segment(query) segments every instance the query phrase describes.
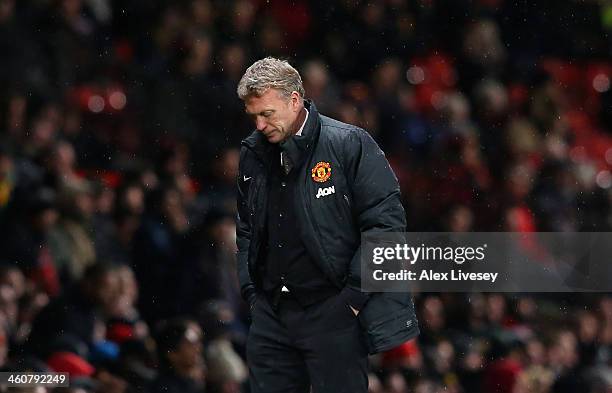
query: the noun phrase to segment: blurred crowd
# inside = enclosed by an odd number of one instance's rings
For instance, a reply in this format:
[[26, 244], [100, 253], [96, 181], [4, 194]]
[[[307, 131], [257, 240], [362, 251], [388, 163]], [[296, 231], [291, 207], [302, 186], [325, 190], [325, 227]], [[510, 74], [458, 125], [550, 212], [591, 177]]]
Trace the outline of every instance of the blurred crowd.
[[[307, 94], [322, 113], [366, 128], [384, 149], [400, 181], [410, 231], [609, 231], [612, 224], [612, 89], [612, 5], [608, 1], [402, 0], [346, 1], [264, 0], [0, 0], [0, 368], [13, 371], [59, 371], [71, 374], [71, 388], [31, 388], [32, 392], [112, 393], [135, 392], [248, 392], [244, 347], [249, 314], [240, 298], [235, 273], [235, 189], [240, 141], [253, 129], [234, 90], [247, 65], [267, 54], [286, 58], [301, 71]], [[423, 333], [414, 341], [371, 359], [370, 392], [375, 393], [609, 393], [612, 388], [612, 297], [608, 294], [421, 294], [415, 298]]]

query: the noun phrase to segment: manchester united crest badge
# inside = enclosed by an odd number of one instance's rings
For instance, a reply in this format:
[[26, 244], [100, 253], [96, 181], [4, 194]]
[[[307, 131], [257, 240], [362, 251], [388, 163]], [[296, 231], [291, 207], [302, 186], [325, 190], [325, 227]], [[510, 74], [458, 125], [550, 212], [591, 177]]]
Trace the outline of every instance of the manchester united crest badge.
[[326, 181], [330, 178], [331, 174], [331, 167], [330, 163], [326, 162], [319, 162], [311, 169], [311, 175], [314, 182], [322, 183]]

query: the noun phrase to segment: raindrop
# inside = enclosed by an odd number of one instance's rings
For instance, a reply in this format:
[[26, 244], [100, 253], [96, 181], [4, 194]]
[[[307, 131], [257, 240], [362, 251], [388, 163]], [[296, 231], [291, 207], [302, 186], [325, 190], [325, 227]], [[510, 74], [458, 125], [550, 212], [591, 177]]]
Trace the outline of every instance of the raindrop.
[[606, 151], [605, 156], [605, 158], [606, 162], [610, 165], [612, 165], [612, 148], [610, 148]]
[[432, 94], [431, 99], [430, 101], [433, 107], [437, 110], [441, 110], [446, 100], [446, 95], [439, 91], [437, 91]]
[[610, 80], [608, 76], [604, 74], [600, 73], [601, 74], [596, 75], [593, 80], [593, 87], [597, 92], [602, 93], [603, 93], [609, 90], [610, 86]]
[[609, 189], [612, 185], [612, 174], [607, 170], [602, 170], [597, 174], [596, 178], [596, 182], [598, 186], [604, 189]]
[[90, 111], [96, 113], [100, 113], [103, 109], [104, 111], [105, 104], [104, 100], [101, 96], [97, 95], [93, 95], [89, 98], [88, 103], [88, 107]]
[[123, 92], [119, 91], [116, 91], [109, 95], [109, 103], [112, 108], [116, 110], [122, 110], [125, 106], [127, 102], [127, 100], [126, 96]]
[[415, 66], [413, 66], [408, 69], [406, 76], [407, 78], [410, 83], [415, 85], [420, 84], [425, 81], [425, 75], [424, 71], [421, 67]]

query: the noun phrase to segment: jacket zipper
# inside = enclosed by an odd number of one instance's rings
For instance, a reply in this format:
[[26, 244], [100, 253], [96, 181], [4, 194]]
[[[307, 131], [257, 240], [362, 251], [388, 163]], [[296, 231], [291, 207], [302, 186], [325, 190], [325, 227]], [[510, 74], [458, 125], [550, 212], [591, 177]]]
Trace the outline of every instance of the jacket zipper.
[[[305, 180], [302, 184], [303, 187], [302, 192], [302, 196], [306, 202], [305, 214], [309, 221], [315, 233], [315, 239], [319, 248], [322, 252], [325, 262], [328, 266], [335, 280], [338, 276], [338, 275], [333, 265], [321, 240], [321, 232], [319, 229], [318, 225], [310, 213], [312, 210], [312, 202], [310, 196], [307, 192], [308, 173], [306, 172]], [[306, 165], [305, 168], [309, 168]]]
[[[305, 208], [305, 215], [308, 220], [315, 233], [315, 240], [325, 259], [324, 263], [327, 264], [333, 276], [335, 281], [338, 276], [336, 270], [331, 262], [326, 250], [321, 240], [321, 233], [317, 224], [310, 214], [312, 207], [310, 196], [307, 193], [307, 182], [309, 178], [307, 171], [305, 171], [305, 179], [303, 183], [297, 183], [302, 185], [303, 189], [301, 191], [302, 197], [307, 202], [302, 204]], [[259, 155], [253, 150], [251, 145], [243, 141], [242, 144], [250, 150], [265, 167], [266, 163], [262, 161]], [[251, 267], [251, 262], [249, 258], [246, 259], [250, 269]], [[306, 162], [310, 162], [312, 157], [313, 151]], [[304, 168], [309, 168], [305, 164], [304, 162]], [[341, 288], [342, 284], [337, 286]], [[267, 173], [269, 172], [266, 168]], [[260, 189], [259, 193], [261, 193]]]

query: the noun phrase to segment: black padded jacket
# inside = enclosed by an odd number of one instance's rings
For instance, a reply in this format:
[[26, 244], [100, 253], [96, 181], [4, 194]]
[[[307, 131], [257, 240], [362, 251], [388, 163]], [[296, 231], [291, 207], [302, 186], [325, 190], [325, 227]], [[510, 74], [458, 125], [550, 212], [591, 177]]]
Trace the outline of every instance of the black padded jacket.
[[[327, 277], [341, 291], [361, 291], [361, 236], [386, 232], [405, 232], [406, 218], [401, 202], [398, 181], [382, 151], [370, 135], [362, 129], [319, 114], [312, 102], [304, 101], [309, 114], [301, 136], [294, 136], [280, 145], [282, 150], [286, 151], [295, 167], [300, 169], [295, 196], [295, 206], [299, 227], [294, 235], [300, 236], [311, 258], [316, 262]], [[270, 165], [280, 165], [279, 157], [271, 154], [272, 146], [261, 132], [255, 131], [242, 142], [238, 183], [237, 262], [241, 293], [244, 299], [252, 304], [261, 290], [255, 274], [265, 236], [267, 208], [267, 182]], [[369, 297], [358, 316], [371, 354], [390, 349], [419, 334], [411, 293], [396, 293], [378, 292], [362, 295]]]

